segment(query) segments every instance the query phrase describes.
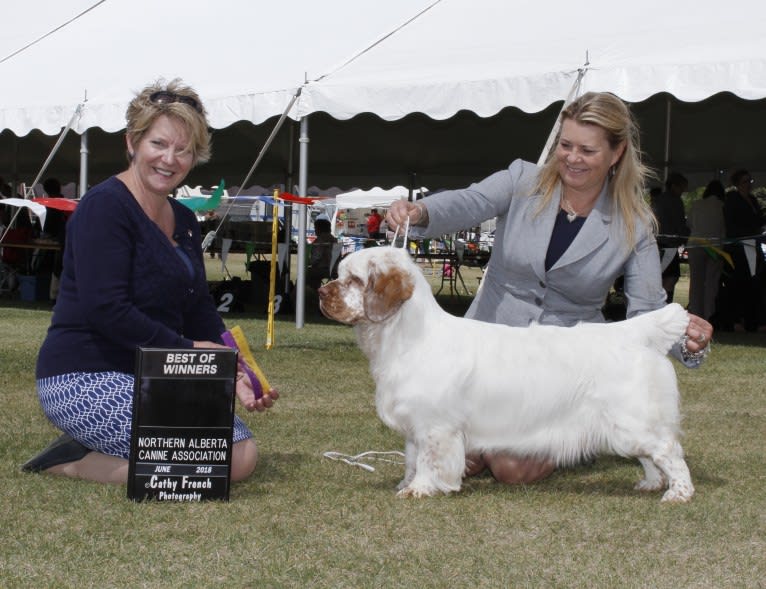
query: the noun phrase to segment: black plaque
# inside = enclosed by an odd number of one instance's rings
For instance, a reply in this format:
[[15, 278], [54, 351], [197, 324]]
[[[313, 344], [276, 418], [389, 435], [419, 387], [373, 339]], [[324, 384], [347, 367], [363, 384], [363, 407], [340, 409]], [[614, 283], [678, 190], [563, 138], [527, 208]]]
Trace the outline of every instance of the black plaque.
[[199, 501], [211, 499], [229, 500], [237, 355], [235, 350], [213, 349], [155, 349], [139, 348], [137, 355], [128, 482], [128, 498], [138, 501], [149, 498], [159, 501]]

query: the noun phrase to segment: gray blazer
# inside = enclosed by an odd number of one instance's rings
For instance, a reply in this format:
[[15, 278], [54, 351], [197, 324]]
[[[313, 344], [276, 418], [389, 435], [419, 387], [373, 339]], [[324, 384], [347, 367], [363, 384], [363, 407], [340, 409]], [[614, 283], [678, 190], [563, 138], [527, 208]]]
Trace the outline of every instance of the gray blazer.
[[440, 193], [422, 201], [428, 210], [429, 226], [413, 229], [412, 236], [434, 237], [477, 226], [483, 221], [497, 217], [494, 245], [485, 276], [466, 316], [488, 322], [525, 326], [532, 322], [570, 326], [580, 321], [605, 322], [602, 310], [606, 296], [617, 277], [624, 274], [628, 317], [665, 306], [666, 296], [661, 283], [660, 259], [655, 238], [648, 227], [636, 226], [637, 243], [631, 250], [626, 246], [624, 227], [619, 218], [613, 217], [607, 184], [574, 241], [552, 268], [545, 272], [544, 263], [560, 200], [557, 192], [546, 207], [539, 212], [542, 196], [532, 193], [537, 179], [538, 166], [516, 159], [507, 170], [498, 172], [466, 189]]

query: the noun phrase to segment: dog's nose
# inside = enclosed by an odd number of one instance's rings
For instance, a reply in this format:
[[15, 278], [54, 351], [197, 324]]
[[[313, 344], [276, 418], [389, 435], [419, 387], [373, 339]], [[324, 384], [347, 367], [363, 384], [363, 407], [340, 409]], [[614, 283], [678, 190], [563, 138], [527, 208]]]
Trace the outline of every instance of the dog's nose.
[[326, 285], [322, 285], [317, 291], [320, 298], [322, 298], [326, 297], [327, 293], [327, 290]]

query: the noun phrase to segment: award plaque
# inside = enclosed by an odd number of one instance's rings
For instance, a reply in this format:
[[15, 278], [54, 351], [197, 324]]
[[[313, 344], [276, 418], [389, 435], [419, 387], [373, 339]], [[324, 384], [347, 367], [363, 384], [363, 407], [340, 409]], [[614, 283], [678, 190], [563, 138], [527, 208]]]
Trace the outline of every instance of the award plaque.
[[159, 501], [199, 501], [211, 499], [229, 500], [237, 356], [236, 350], [214, 349], [157, 349], [139, 348], [137, 353], [128, 482], [128, 498], [138, 501], [148, 499]]

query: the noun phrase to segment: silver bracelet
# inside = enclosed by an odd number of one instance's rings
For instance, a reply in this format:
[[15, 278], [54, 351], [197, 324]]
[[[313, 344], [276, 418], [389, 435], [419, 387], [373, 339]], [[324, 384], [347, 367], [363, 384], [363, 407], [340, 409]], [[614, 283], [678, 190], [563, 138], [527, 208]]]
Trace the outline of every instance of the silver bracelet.
[[681, 341], [680, 348], [682, 357], [685, 362], [694, 361], [700, 362], [707, 356], [710, 351], [710, 343], [700, 350], [696, 352], [690, 352], [687, 347], [688, 335], [685, 335]]

